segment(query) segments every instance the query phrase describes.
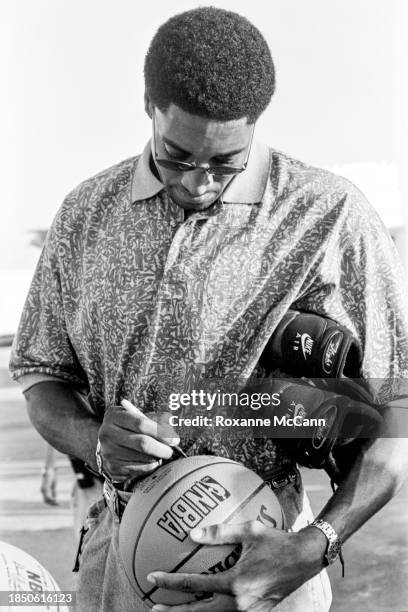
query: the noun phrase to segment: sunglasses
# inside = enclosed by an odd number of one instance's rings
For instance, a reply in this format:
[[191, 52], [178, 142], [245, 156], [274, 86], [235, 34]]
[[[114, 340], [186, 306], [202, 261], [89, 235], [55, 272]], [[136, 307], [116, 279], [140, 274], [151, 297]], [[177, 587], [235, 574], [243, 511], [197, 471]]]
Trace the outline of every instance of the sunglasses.
[[159, 157], [157, 153], [156, 141], [155, 112], [155, 107], [153, 107], [152, 112], [153, 138], [153, 153], [155, 162], [161, 167], [171, 171], [180, 172], [187, 172], [199, 169], [203, 170], [208, 174], [222, 176], [236, 175], [246, 170], [251, 149], [255, 125], [253, 124], [249, 143], [244, 163], [239, 167], [223, 165], [212, 166], [208, 164], [200, 164], [181, 161], [164, 158]]

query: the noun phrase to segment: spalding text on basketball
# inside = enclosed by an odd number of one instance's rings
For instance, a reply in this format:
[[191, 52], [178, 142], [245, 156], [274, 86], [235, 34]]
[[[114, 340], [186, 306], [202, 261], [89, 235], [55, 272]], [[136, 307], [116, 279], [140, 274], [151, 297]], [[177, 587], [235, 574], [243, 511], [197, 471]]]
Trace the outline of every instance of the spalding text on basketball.
[[205, 574], [214, 574], [225, 571], [231, 569], [235, 565], [239, 558], [242, 550], [242, 546], [243, 545], [239, 544], [223, 559], [212, 566], [206, 571], [200, 573]]

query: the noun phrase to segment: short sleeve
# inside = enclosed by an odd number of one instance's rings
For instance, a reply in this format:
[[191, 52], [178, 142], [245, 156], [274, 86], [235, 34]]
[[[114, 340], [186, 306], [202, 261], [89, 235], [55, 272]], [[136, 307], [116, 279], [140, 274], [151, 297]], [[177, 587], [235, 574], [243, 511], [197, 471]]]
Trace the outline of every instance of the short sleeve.
[[87, 387], [86, 377], [78, 361], [68, 335], [60, 279], [60, 266], [59, 255], [60, 249], [58, 228], [59, 222], [58, 214], [48, 233], [46, 241], [37, 266], [23, 310], [17, 333], [13, 344], [10, 363], [10, 371], [12, 378], [16, 380], [27, 375], [40, 374], [59, 378], [71, 383], [76, 386]]
[[372, 381], [377, 388], [389, 386], [389, 382], [399, 380], [404, 387], [408, 374], [408, 312], [406, 283], [402, 265], [391, 237], [377, 214], [358, 190], [351, 185], [339, 223], [328, 238], [323, 255], [306, 290], [293, 305], [296, 309], [313, 311], [333, 318], [347, 327], [360, 341], [363, 351], [363, 376]]

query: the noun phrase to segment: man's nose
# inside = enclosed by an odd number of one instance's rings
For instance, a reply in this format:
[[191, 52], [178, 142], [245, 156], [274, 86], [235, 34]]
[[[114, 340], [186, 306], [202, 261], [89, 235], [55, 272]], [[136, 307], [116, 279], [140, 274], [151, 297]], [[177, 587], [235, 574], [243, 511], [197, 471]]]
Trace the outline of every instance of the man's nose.
[[205, 170], [201, 168], [197, 168], [188, 172], [183, 173], [181, 180], [182, 185], [191, 195], [195, 196], [199, 196], [204, 194], [212, 183], [213, 179], [212, 175], [208, 174]]

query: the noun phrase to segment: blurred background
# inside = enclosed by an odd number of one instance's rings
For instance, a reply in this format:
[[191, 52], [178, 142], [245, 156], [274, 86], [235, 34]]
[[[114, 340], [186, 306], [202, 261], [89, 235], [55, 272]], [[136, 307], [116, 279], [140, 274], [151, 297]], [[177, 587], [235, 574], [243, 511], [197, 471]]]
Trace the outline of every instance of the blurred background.
[[[67, 547], [72, 553], [70, 493], [73, 478], [64, 457], [58, 455], [59, 482], [59, 507], [44, 506], [39, 491], [39, 476], [45, 449], [28, 423], [19, 391], [8, 379], [6, 367], [11, 342], [39, 253], [38, 247], [65, 195], [80, 181], [121, 160], [139, 153], [150, 136], [151, 125], [143, 110], [143, 63], [148, 44], [159, 25], [176, 12], [209, 4], [236, 11], [248, 17], [263, 33], [270, 45], [277, 70], [277, 90], [270, 107], [261, 118], [256, 131], [259, 139], [304, 161], [328, 168], [351, 179], [369, 198], [390, 231], [408, 271], [407, 205], [408, 189], [408, 2], [401, 0], [218, 0], [212, 2], [180, 0], [140, 3], [133, 0], [1, 0], [0, 71], [3, 93], [0, 99], [0, 165], [2, 176], [0, 231], [0, 391], [0, 440], [2, 516], [1, 538], [29, 550], [68, 588], [72, 577], [66, 563]], [[398, 579], [408, 572], [408, 524], [403, 522], [408, 495], [406, 491], [355, 537], [352, 552], [348, 581], [340, 581], [334, 610], [407, 610], [407, 589]], [[328, 483], [320, 473], [306, 475], [316, 508], [329, 496]], [[382, 536], [383, 545], [371, 540], [383, 523], [392, 521], [393, 529]], [[48, 535], [52, 534], [53, 548], [46, 544]], [[362, 570], [372, 563], [370, 573]]]
[[142, 5], [134, 0], [17, 0], [1, 2], [0, 48], [1, 78], [4, 93], [0, 100], [2, 194], [0, 232], [0, 286], [8, 289], [1, 294], [0, 333], [13, 333], [39, 250], [30, 246], [30, 231], [47, 228], [65, 195], [82, 180], [119, 161], [139, 153], [150, 135], [151, 126], [143, 110], [143, 64], [145, 51], [157, 27], [172, 14], [195, 6], [211, 4], [242, 13], [261, 29], [270, 45], [277, 70], [277, 89], [271, 105], [259, 121], [258, 136], [276, 148], [308, 162], [331, 168], [353, 180], [366, 194], [393, 233], [405, 261], [406, 255], [404, 230], [408, 189], [407, 167], [408, 161], [408, 3], [404, 0], [256, 0], [221, 0], [212, 2], [184, 0], [158, 1]]

